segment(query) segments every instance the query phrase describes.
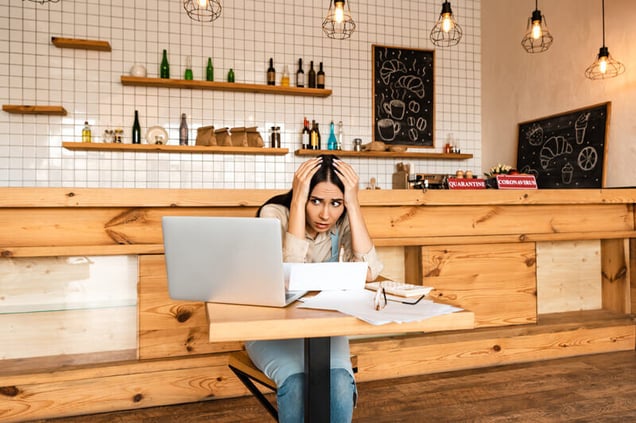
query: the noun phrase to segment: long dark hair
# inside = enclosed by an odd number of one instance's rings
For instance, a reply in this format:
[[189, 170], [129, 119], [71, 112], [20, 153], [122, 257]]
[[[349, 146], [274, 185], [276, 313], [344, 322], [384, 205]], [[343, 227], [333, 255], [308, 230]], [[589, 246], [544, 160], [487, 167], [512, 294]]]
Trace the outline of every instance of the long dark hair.
[[[330, 182], [334, 184], [344, 193], [344, 186], [337, 172], [335, 171], [334, 160], [339, 160], [338, 156], [324, 154], [317, 157], [323, 158], [318, 170], [310, 180], [309, 193], [311, 193], [317, 184], [323, 182]], [[275, 196], [269, 199], [259, 207], [255, 216], [260, 216], [261, 209], [266, 205], [271, 204], [276, 204], [284, 206], [288, 209], [290, 208], [293, 193], [293, 189], [286, 193]], [[340, 219], [344, 217], [346, 213], [346, 208], [345, 211]]]

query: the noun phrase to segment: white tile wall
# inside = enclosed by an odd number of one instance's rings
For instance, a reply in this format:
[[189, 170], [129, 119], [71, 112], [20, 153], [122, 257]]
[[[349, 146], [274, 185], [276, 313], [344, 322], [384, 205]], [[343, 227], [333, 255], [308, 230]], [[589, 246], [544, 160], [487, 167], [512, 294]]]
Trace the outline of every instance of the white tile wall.
[[[171, 188], [288, 188], [294, 170], [303, 159], [292, 154], [299, 146], [299, 135], [304, 115], [319, 122], [326, 140], [329, 121], [344, 121], [347, 144], [355, 137], [371, 141], [371, 44], [433, 49], [427, 35], [440, 12], [442, 0], [405, 0], [389, 3], [384, 0], [354, 0], [349, 3], [358, 28], [350, 40], [336, 41], [324, 37], [320, 26], [328, 7], [328, 1], [222, 0], [224, 14], [212, 23], [197, 23], [186, 16], [180, 0], [63, 0], [58, 3], [4, 2], [0, 6], [0, 100], [2, 104], [62, 104], [69, 113], [65, 117], [0, 113], [0, 186]], [[424, 160], [350, 159], [360, 174], [362, 187], [374, 176], [382, 188], [390, 188], [392, 173], [398, 161], [411, 161], [416, 172], [453, 173], [459, 168], [480, 172], [481, 152], [480, 32], [480, 0], [452, 1], [453, 10], [465, 33], [458, 46], [437, 49], [435, 59], [435, 151], [441, 151], [447, 135], [452, 133], [463, 152], [475, 155], [468, 161]], [[282, 146], [291, 149], [287, 156], [262, 156], [69, 151], [61, 147], [62, 141], [80, 141], [83, 122], [88, 120], [98, 141], [106, 128], [122, 127], [129, 143], [134, 111], [139, 110], [143, 136], [148, 127], [161, 124], [168, 130], [171, 144], [177, 143], [180, 115], [187, 112], [192, 140], [198, 126], [257, 126], [266, 141], [269, 127], [279, 125], [282, 131]], [[163, 48], [167, 48], [172, 77], [182, 77], [186, 56], [191, 54], [195, 79], [203, 79], [208, 56], [213, 58], [216, 80], [223, 80], [231, 66], [235, 71], [237, 82], [264, 83], [268, 59], [272, 56], [279, 75], [287, 64], [293, 73], [299, 56], [307, 66], [310, 60], [324, 63], [331, 95], [327, 99], [272, 95], [121, 86], [120, 79], [136, 63], [146, 66], [150, 77], [157, 77]], [[105, 40], [111, 43], [112, 53], [58, 48], [50, 43], [51, 36]]]

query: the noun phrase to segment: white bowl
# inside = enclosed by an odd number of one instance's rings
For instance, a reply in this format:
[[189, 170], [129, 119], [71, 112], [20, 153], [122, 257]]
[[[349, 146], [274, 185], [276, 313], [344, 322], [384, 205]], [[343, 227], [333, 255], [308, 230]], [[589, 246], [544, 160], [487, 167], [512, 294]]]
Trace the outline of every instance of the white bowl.
[[131, 76], [140, 77], [146, 77], [147, 73], [146, 69], [143, 65], [135, 64], [130, 69], [130, 74]]

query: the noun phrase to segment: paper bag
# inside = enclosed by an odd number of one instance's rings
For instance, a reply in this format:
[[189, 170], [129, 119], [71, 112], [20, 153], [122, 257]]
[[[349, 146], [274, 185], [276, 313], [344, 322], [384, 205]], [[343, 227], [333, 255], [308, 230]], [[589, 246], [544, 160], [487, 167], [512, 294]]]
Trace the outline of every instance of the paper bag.
[[204, 126], [206, 127], [201, 127], [197, 129], [197, 135], [195, 145], [206, 146], [216, 146], [217, 144], [215, 134], [214, 126]]

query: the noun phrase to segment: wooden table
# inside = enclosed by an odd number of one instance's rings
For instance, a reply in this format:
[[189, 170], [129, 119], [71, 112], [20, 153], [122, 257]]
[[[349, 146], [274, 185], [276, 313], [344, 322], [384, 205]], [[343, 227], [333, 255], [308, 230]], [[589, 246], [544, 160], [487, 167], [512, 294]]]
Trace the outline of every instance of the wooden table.
[[297, 308], [300, 303], [296, 302], [288, 307], [280, 308], [207, 303], [206, 307], [209, 324], [209, 342], [265, 340], [305, 338], [305, 419], [311, 422], [329, 422], [330, 416], [329, 403], [330, 379], [330, 345], [329, 338], [333, 336], [368, 335], [415, 332], [433, 332], [474, 328], [474, 313], [465, 311], [443, 315], [420, 321], [400, 324], [396, 323], [375, 326], [339, 312]]

